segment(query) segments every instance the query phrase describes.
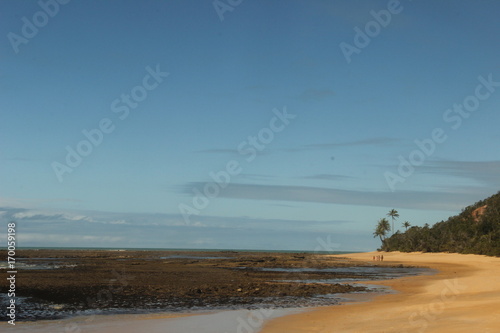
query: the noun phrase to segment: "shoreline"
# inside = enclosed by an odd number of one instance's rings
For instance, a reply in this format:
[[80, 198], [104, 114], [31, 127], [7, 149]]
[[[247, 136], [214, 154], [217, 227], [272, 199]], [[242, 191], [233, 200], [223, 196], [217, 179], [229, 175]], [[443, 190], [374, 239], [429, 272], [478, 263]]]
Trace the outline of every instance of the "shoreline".
[[[151, 328], [166, 328], [170, 330], [180, 325], [191, 326], [200, 322], [204, 323], [198, 331], [207, 332], [208, 327], [227, 327], [228, 332], [235, 331], [226, 325], [232, 322], [233, 328], [245, 327], [256, 333], [265, 322], [275, 317], [310, 311], [316, 307], [337, 304], [354, 298], [366, 300], [374, 296], [373, 291], [366, 294], [357, 294], [351, 292], [364, 290], [365, 284], [372, 282], [372, 278], [391, 277], [419, 273], [377, 261], [363, 266], [356, 261], [346, 260], [343, 253], [338, 256], [273, 253], [219, 253], [207, 254], [202, 252], [189, 254], [159, 251], [151, 252], [126, 252], [58, 250], [24, 250], [19, 265], [24, 265], [22, 290], [33, 287], [33, 292], [40, 290], [63, 292], [57, 297], [58, 303], [19, 303], [19, 309], [37, 319], [33, 321], [16, 316], [16, 329], [25, 332], [66, 331], [65, 327], [79, 326], [90, 332], [100, 332], [111, 327], [126, 331], [140, 323]], [[128, 295], [153, 288], [160, 298], [160, 292], [185, 294], [188, 300], [194, 288], [200, 288], [199, 293], [193, 294], [193, 303], [206, 294], [213, 299], [221, 295], [213, 292], [218, 289], [231, 297], [241, 296], [242, 300], [230, 299], [216, 306], [191, 307], [178, 311], [156, 308], [144, 309], [127, 306], [123, 308], [110, 306], [125, 304], [121, 300]], [[100, 297], [103, 306], [79, 309], [77, 305], [95, 301], [89, 293], [88, 299], [78, 297], [76, 305], [65, 305], [65, 295], [73, 295], [73, 291], [81, 293], [82, 289], [98, 291], [107, 297]], [[189, 279], [179, 280], [178, 275], [188, 274]], [[144, 306], [145, 297], [136, 301]], [[354, 281], [359, 281], [359, 286], [350, 287]], [[156, 272], [152, 280], [151, 271]], [[60, 277], [56, 282], [54, 276]], [[365, 288], [373, 289], [373, 285]]]
[[[88, 250], [25, 250], [20, 252], [16, 268], [21, 269], [19, 274], [16, 318], [19, 322], [35, 320], [54, 319], [96, 314], [120, 314], [173, 312], [177, 313], [200, 309], [207, 309], [216, 311], [237, 309], [314, 307], [339, 303], [334, 298], [321, 296], [365, 290], [363, 286], [351, 286], [349, 282], [360, 280], [370, 280], [374, 277], [397, 276], [412, 272], [398, 267], [359, 267], [356, 263], [347, 261], [342, 258], [311, 254], [214, 252], [191, 252], [149, 251], [115, 252]], [[4, 285], [0, 290], [0, 305], [8, 302]]]
[[271, 311], [263, 309], [245, 310], [226, 310], [207, 313], [164, 313], [129, 315], [125, 314], [83, 317], [52, 321], [27, 322], [14, 326], [16, 330], [22, 332], [39, 332], [60, 330], [72, 325], [84, 327], [86, 331], [107, 333], [119, 330], [124, 333], [132, 332], [136, 329], [151, 332], [161, 332], [165, 329], [182, 332], [182, 327], [189, 327], [191, 332], [218, 332], [216, 325], [227, 327], [229, 332], [236, 331], [228, 327], [244, 327], [242, 321], [253, 324], [242, 331], [269, 333], [288, 332], [294, 333], [317, 332], [455, 332], [497, 332], [500, 328], [500, 258], [475, 255], [436, 253], [412, 253], [384, 252], [384, 262], [373, 262], [372, 257], [376, 252], [335, 255], [327, 255], [334, 258], [343, 258], [359, 264], [373, 264], [392, 267], [400, 264], [416, 267], [426, 267], [438, 271], [433, 274], [400, 277], [396, 279], [352, 281], [350, 285], [365, 284], [389, 287], [394, 293], [367, 294], [355, 301], [345, 300], [338, 305], [286, 310], [278, 309]]
[[[271, 320], [265, 324], [260, 333], [269, 333], [288, 332], [292, 333], [361, 332], [438, 332], [442, 333], [461, 332], [500, 332], [500, 258], [475, 255], [440, 253], [416, 253], [382, 252], [385, 258], [384, 263], [423, 266], [438, 270], [438, 274], [407, 277], [382, 281], [371, 281], [370, 284], [379, 284], [388, 286], [398, 293], [376, 296], [372, 301], [360, 303], [347, 303], [337, 306], [317, 308], [307, 313], [288, 316]], [[367, 262], [371, 261], [372, 256], [381, 253], [375, 252], [344, 255], [350, 259]]]

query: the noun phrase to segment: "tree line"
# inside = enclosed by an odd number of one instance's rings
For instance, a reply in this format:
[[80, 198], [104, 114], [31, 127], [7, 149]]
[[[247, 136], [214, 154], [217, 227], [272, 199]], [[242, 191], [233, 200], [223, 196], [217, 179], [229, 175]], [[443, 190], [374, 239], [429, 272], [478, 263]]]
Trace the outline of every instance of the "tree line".
[[[399, 216], [397, 210], [393, 209], [386, 215], [392, 219], [392, 228], [387, 218], [383, 218], [378, 221], [373, 235], [380, 238], [382, 245], [379, 250], [409, 252], [417, 251], [430, 252], [448, 252], [500, 256], [500, 191], [498, 193], [486, 199], [477, 202], [463, 209], [461, 213], [446, 220], [436, 223], [432, 227], [426, 223], [423, 227], [412, 226], [407, 220], [401, 225], [405, 228], [404, 232], [394, 231], [394, 222]], [[390, 237], [388, 231], [392, 231]]]

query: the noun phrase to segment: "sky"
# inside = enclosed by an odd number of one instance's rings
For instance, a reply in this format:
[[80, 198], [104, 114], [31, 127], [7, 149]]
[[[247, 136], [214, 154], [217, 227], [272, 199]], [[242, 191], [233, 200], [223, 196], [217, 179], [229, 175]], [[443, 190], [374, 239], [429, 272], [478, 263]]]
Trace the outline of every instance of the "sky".
[[293, 250], [308, 251], [371, 251], [381, 245], [372, 235], [377, 221], [394, 208], [400, 213], [394, 228], [401, 231], [404, 220], [416, 226], [438, 222], [459, 213], [461, 209], [499, 191], [500, 51], [500, 1], [346, 1], [304, 0], [95, 1], [61, 0], [22, 1], [0, 0], [0, 224], [0, 244], [6, 244], [7, 223], [15, 220], [18, 247], [105, 247]]

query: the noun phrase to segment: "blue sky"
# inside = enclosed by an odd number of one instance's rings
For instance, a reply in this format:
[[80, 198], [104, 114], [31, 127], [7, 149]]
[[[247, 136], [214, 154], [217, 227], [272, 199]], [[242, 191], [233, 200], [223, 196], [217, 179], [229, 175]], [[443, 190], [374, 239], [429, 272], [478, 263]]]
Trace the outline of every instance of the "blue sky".
[[[0, 221], [18, 221], [19, 246], [64, 246], [329, 250], [360, 251], [376, 249], [380, 242], [371, 236], [377, 220], [394, 207], [401, 214], [396, 226], [407, 220], [414, 225], [437, 222], [457, 213], [463, 208], [500, 190], [499, 166], [500, 44], [497, 1], [224, 1], [147, 1], [4, 1], [0, 1], [0, 111]], [[215, 182], [210, 175], [225, 173], [229, 164], [233, 168], [228, 181]], [[80, 155], [79, 160], [71, 166], [67, 161], [68, 149]], [[341, 45], [349, 45], [358, 51], [346, 55]], [[214, 191], [208, 199], [203, 193], [205, 186]], [[93, 133], [94, 144], [82, 133]]]

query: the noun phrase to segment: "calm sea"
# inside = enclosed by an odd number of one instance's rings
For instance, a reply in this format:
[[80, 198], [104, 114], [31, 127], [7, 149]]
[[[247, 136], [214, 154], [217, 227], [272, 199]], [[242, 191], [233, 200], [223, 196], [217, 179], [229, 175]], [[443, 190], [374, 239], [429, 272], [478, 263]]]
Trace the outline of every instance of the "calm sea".
[[196, 252], [247, 252], [280, 253], [307, 253], [330, 254], [339, 254], [360, 253], [366, 251], [315, 251], [293, 250], [267, 250], [245, 249], [209, 249], [177, 248], [131, 248], [119, 247], [115, 248], [99, 247], [20, 247], [17, 249], [24, 250], [22, 249], [31, 250], [43, 249], [46, 250], [96, 250], [119, 251], [173, 251]]

